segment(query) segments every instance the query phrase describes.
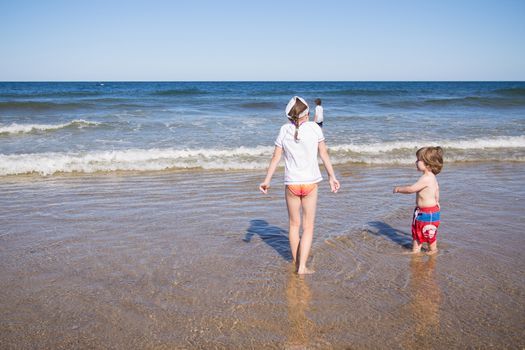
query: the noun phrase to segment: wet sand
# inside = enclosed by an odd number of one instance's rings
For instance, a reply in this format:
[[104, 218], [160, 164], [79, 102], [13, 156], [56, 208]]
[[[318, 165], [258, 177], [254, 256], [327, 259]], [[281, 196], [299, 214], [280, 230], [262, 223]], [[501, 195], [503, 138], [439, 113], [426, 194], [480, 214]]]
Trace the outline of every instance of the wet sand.
[[449, 165], [438, 177], [442, 190], [442, 222], [438, 236], [440, 252], [434, 257], [405, 255], [411, 242], [410, 222], [414, 196], [391, 195], [393, 185], [410, 184], [419, 174], [410, 167], [349, 166], [336, 168], [343, 187], [336, 196], [329, 193], [326, 181], [320, 195], [311, 265], [317, 273], [303, 278], [292, 273], [287, 237], [287, 219], [280, 173], [275, 176], [271, 194], [263, 197], [256, 189], [264, 174], [260, 172], [200, 172], [4, 178], [0, 180], [0, 348], [110, 348], [114, 349], [231, 348], [353, 348], [445, 349], [452, 348], [523, 348], [525, 344], [525, 259], [522, 251], [525, 240], [523, 232], [525, 167], [522, 163], [474, 163]]

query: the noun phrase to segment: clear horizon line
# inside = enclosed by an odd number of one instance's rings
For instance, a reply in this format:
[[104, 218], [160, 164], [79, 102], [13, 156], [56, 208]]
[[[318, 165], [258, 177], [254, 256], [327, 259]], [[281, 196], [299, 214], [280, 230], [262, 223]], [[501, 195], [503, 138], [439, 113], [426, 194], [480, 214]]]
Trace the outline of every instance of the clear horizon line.
[[264, 82], [273, 83], [277, 82], [290, 83], [329, 82], [339, 82], [358, 83], [377, 82], [375, 83], [383, 82], [387, 83], [396, 82], [404, 83], [411, 82], [510, 82], [523, 83], [525, 80], [0, 80], [0, 83], [103, 83], [107, 82], [118, 83], [195, 83], [199, 82], [206, 83], [242, 82], [266, 83]]

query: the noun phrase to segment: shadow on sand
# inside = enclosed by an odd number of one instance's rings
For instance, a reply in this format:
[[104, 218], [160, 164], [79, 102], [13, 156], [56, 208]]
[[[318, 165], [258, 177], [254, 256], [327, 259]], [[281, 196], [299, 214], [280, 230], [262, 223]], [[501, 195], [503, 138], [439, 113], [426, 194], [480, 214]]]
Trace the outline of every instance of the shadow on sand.
[[367, 223], [371, 229], [367, 229], [368, 233], [378, 236], [384, 236], [388, 238], [394, 242], [407, 249], [412, 249], [412, 234], [397, 229], [384, 222], [380, 221], [372, 221]]
[[292, 257], [288, 237], [288, 232], [279, 227], [269, 225], [267, 221], [259, 219], [250, 220], [250, 225], [245, 234], [243, 241], [250, 242], [254, 235], [258, 235], [262, 240], [264, 242], [271, 247], [284, 259], [288, 261], [292, 261]]

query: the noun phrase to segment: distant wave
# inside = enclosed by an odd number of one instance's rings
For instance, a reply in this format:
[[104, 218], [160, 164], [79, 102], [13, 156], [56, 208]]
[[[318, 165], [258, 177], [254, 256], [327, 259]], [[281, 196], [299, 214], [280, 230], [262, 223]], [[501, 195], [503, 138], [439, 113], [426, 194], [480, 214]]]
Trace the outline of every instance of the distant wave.
[[[52, 175], [58, 173], [84, 173], [126, 171], [154, 171], [186, 169], [251, 170], [257, 169], [262, 170], [266, 168], [274, 147], [258, 146], [256, 147], [242, 147], [231, 149], [187, 149], [183, 150], [170, 148], [162, 149], [134, 149], [76, 152], [55, 152], [9, 155], [0, 154], [0, 176], [26, 174]], [[504, 161], [525, 162], [525, 135], [509, 137], [483, 138], [468, 140], [451, 140], [439, 142], [445, 152], [445, 163], [480, 161]], [[435, 145], [435, 142], [428, 141], [412, 142], [389, 142], [369, 144], [347, 144], [330, 146], [330, 153], [334, 164], [360, 163], [367, 164], [413, 164], [415, 156], [415, 150], [424, 145]]]
[[49, 131], [61, 129], [69, 127], [74, 127], [81, 128], [89, 126], [99, 125], [99, 122], [87, 121], [81, 119], [79, 120], [74, 120], [66, 123], [58, 124], [21, 124], [13, 123], [7, 126], [0, 125], [0, 135], [5, 134], [11, 134], [28, 133], [38, 131]]
[[161, 96], [171, 96], [190, 95], [194, 95], [207, 94], [207, 92], [196, 88], [191, 88], [187, 89], [178, 89], [160, 90], [153, 92], [152, 95]]
[[75, 109], [79, 108], [86, 107], [86, 103], [72, 103], [74, 102], [66, 103], [47, 102], [35, 101], [8, 101], [4, 102], [0, 102], [0, 111], [25, 110], [39, 111], [56, 110], [62, 110]]
[[24, 92], [14, 93], [3, 92], [5, 93], [0, 93], [0, 97], [9, 98], [20, 98], [53, 97], [59, 98], [66, 97], [81, 97], [100, 96], [105, 92], [99, 91], [67, 91], [45, 92]]
[[329, 91], [322, 93], [328, 95], [337, 95], [358, 96], [395, 96], [405, 94], [407, 93], [407, 90], [382, 90], [360, 89], [347, 89], [345, 90], [341, 90]]
[[515, 88], [507, 88], [495, 90], [495, 92], [501, 94], [501, 95], [514, 96], [520, 96], [525, 97], [525, 88], [523, 87], [517, 87]]
[[421, 101], [396, 101], [379, 103], [381, 106], [399, 108], [416, 108], [433, 106], [438, 107], [451, 107], [455, 106], [462, 107], [487, 107], [500, 108], [521, 107], [525, 107], [525, 98], [489, 97], [468, 96], [470, 97], [458, 98], [434, 99], [429, 99]]
[[297, 94], [297, 92], [293, 90], [284, 90], [274, 89], [272, 90], [262, 90], [249, 92], [250, 95], [255, 96], [292, 96], [296, 94]]
[[484, 107], [512, 107], [525, 106], [525, 99], [500, 98], [494, 97], [464, 97], [466, 98], [448, 99], [436, 99], [426, 100], [424, 103], [428, 105], [445, 106], [461, 106]]
[[279, 104], [272, 102], [252, 102], [248, 103], [244, 103], [240, 105], [242, 108], [251, 109], [264, 109], [279, 108], [280, 106]]

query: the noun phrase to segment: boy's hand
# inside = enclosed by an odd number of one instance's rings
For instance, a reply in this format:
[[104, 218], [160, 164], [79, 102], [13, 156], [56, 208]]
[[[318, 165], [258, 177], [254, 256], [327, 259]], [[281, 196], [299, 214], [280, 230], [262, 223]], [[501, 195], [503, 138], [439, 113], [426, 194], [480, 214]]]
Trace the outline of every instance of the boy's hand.
[[329, 181], [331, 190], [333, 193], [337, 193], [340, 187], [340, 184], [338, 180], [334, 177], [335, 178], [330, 178]]
[[264, 182], [259, 185], [259, 189], [262, 193], [267, 194], [270, 187], [270, 185], [268, 183]]
[[394, 187], [393, 189], [393, 193], [398, 193], [398, 187]]

